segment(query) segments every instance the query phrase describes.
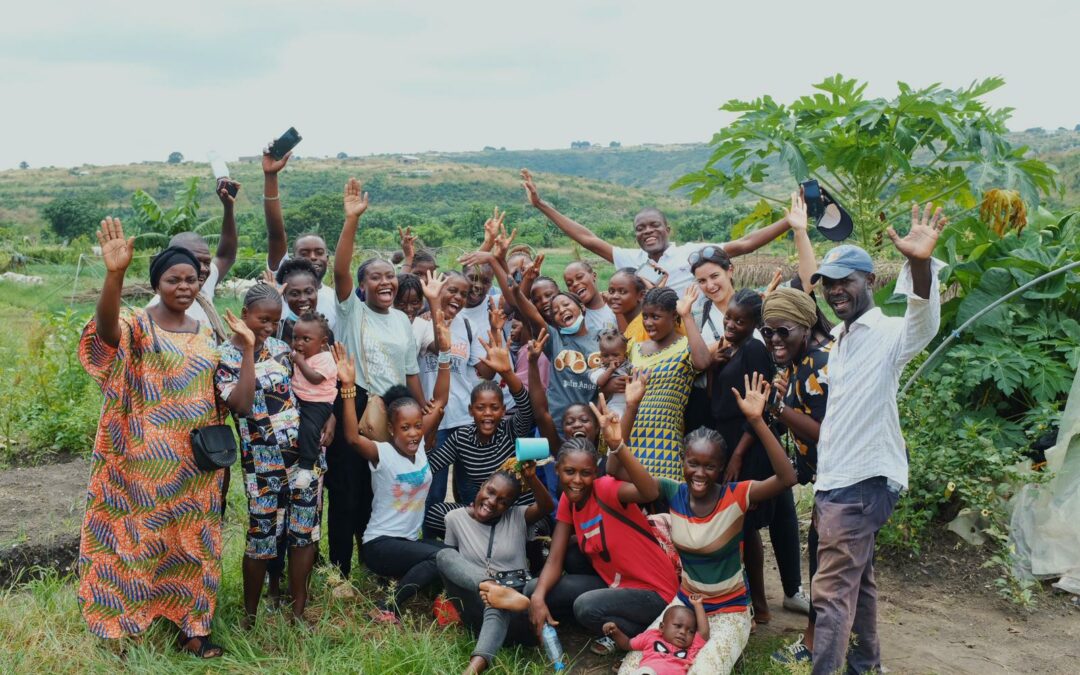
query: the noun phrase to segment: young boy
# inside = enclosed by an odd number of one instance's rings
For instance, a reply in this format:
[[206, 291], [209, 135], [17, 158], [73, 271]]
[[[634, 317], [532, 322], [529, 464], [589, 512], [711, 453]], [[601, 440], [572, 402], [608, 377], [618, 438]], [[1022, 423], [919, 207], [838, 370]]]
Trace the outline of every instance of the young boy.
[[694, 594], [690, 598], [693, 609], [680, 605], [669, 606], [665, 612], [658, 629], [649, 629], [631, 639], [626, 636], [613, 621], [605, 623], [603, 627], [604, 634], [613, 639], [617, 646], [625, 651], [642, 651], [639, 668], [633, 671], [634, 675], [685, 675], [693, 663], [698, 653], [709, 639], [709, 626], [701, 595]]

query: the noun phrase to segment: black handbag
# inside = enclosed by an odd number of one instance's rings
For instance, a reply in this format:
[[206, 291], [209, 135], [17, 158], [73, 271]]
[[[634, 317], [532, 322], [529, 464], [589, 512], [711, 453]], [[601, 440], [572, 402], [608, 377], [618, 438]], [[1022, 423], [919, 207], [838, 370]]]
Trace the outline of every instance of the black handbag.
[[[194, 459], [198, 468], [203, 471], [214, 471], [229, 467], [236, 462], [238, 451], [236, 440], [232, 428], [224, 424], [218, 424], [192, 429], [189, 435]], [[148, 313], [149, 324], [153, 341], [154, 352], [159, 355], [161, 351], [153, 319]], [[224, 419], [219, 408], [218, 415], [219, 423]]]
[[491, 558], [495, 534], [495, 528], [499, 521], [495, 523], [491, 524], [487, 552], [487, 559], [485, 564], [487, 574], [497, 583], [502, 586], [511, 588], [519, 592], [523, 592], [526, 585], [532, 578], [528, 570], [523, 569], [504, 571], [493, 571], [491, 568]]
[[231, 427], [223, 424], [218, 424], [192, 429], [190, 433], [191, 444], [195, 462], [199, 469], [206, 471], [214, 471], [229, 467], [237, 461], [237, 445], [235, 436]]

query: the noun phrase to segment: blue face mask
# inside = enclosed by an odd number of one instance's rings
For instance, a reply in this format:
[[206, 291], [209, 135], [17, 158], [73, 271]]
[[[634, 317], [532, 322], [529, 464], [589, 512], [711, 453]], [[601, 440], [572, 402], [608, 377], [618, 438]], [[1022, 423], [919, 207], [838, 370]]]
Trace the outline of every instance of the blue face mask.
[[574, 323], [569, 326], [558, 328], [561, 335], [572, 335], [577, 333], [580, 329], [584, 321], [584, 315], [582, 314], [576, 319]]

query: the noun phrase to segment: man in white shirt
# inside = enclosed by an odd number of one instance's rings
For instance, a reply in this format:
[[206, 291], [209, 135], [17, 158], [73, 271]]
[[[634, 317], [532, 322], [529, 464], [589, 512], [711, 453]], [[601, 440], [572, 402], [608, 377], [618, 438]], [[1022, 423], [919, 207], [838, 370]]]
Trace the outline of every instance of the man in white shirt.
[[[928, 204], [922, 214], [914, 204], [911, 231], [901, 239], [891, 227], [887, 230], [896, 248], [907, 260], [896, 283], [896, 292], [908, 296], [905, 316], [889, 318], [873, 305], [873, 261], [862, 248], [846, 244], [827, 253], [811, 282], [823, 281], [826, 301], [843, 323], [833, 330], [837, 337], [829, 357], [829, 402], [819, 433], [815, 512], [819, 540], [818, 567], [812, 583], [812, 597], [816, 615], [812, 673], [824, 675], [846, 670], [861, 673], [881, 670], [876, 618], [876, 588], [872, 566], [876, 534], [888, 519], [908, 481], [907, 453], [900, 429], [896, 398], [899, 378], [905, 365], [934, 339], [940, 324], [940, 296], [936, 277], [942, 263], [931, 258], [938, 236], [948, 220]], [[856, 636], [849, 649], [850, 635]]]
[[[537, 189], [528, 170], [522, 169], [523, 183], [530, 203], [573, 240], [594, 254], [615, 265], [617, 269], [628, 267], [639, 269], [651, 262], [668, 274], [666, 286], [673, 289], [681, 296], [687, 287], [695, 283], [688, 260], [690, 253], [710, 244], [704, 243], [677, 244], [670, 242], [671, 229], [662, 213], [654, 208], [647, 208], [639, 212], [634, 218], [634, 233], [639, 248], [633, 249], [616, 247], [599, 237], [587, 228], [559, 212], [550, 204], [539, 197]], [[748, 254], [767, 244], [787, 231], [790, 226], [785, 218], [733, 241], [714, 245], [722, 246], [730, 257]]]
[[[238, 238], [235, 217], [235, 197], [229, 193], [227, 187], [232, 184], [239, 190], [239, 184], [226, 178], [218, 181], [218, 195], [224, 207], [222, 226], [215, 255], [211, 257], [209, 247], [203, 236], [195, 232], [184, 232], [174, 235], [169, 242], [169, 246], [177, 246], [189, 250], [200, 263], [198, 278], [200, 283], [199, 296], [186, 311], [187, 315], [212, 329], [218, 342], [222, 342], [227, 336], [224, 330], [224, 326], [214, 309], [213, 302], [216, 286], [228, 273], [236, 260], [238, 247]], [[160, 302], [160, 297], [156, 294], [146, 306], [154, 306]]]
[[[278, 179], [278, 174], [286, 165], [291, 155], [291, 151], [280, 160], [276, 160], [267, 152], [263, 152], [262, 165], [264, 173], [264, 186], [263, 201], [268, 240], [267, 268], [275, 275], [281, 264], [290, 257], [287, 248], [287, 238], [280, 199]], [[322, 282], [328, 267], [329, 253], [325, 240], [318, 233], [301, 234], [295, 241], [292, 256], [308, 260], [315, 269], [319, 282], [316, 311], [326, 318], [332, 332], [336, 329], [337, 319], [337, 301], [333, 288], [326, 286]], [[283, 299], [283, 317], [288, 316], [288, 308]]]

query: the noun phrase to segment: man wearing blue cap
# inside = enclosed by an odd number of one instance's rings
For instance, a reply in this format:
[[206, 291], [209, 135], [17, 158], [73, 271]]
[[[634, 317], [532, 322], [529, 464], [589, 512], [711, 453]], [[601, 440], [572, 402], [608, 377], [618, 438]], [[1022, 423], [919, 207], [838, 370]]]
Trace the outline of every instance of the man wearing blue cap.
[[[817, 615], [813, 656], [813, 674], [831, 674], [847, 670], [861, 673], [880, 669], [880, 649], [876, 620], [876, 587], [872, 568], [876, 534], [893, 512], [900, 492], [908, 483], [907, 453], [901, 433], [896, 399], [899, 377], [906, 363], [925, 348], [935, 336], [940, 324], [940, 301], [936, 278], [942, 263], [932, 259], [932, 253], [947, 219], [929, 203], [922, 212], [913, 204], [911, 231], [902, 238], [890, 227], [887, 232], [897, 250], [908, 259], [896, 281], [896, 293], [908, 296], [905, 316], [888, 318], [873, 303], [874, 264], [868, 253], [855, 245], [843, 245], [828, 251], [812, 281], [822, 280], [827, 303], [843, 323], [834, 329], [837, 339], [829, 358], [829, 403], [819, 432], [815, 511], [819, 541], [817, 571], [812, 581], [813, 604]], [[849, 635], [856, 635], [849, 652]]]

